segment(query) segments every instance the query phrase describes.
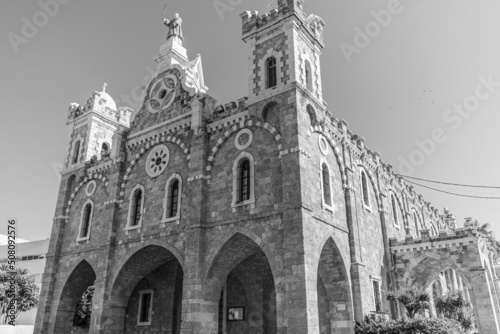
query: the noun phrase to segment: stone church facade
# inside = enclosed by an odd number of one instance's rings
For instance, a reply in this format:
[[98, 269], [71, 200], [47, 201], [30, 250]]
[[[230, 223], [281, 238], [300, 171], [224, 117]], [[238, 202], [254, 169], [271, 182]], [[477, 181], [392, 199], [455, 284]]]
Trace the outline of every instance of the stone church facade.
[[[499, 298], [495, 262], [473, 226], [458, 230], [451, 213], [440, 214], [386, 165], [378, 153], [368, 149], [362, 137], [352, 134], [346, 122], [329, 113], [322, 93], [320, 65], [324, 23], [320, 17], [303, 13], [303, 0], [278, 0], [277, 8], [261, 16], [254, 12], [241, 13], [244, 41], [248, 48], [248, 97], [218, 106], [205, 87], [201, 57], [189, 60], [180, 35], [172, 35], [157, 56], [158, 74], [147, 87], [142, 107], [131, 121], [133, 110], [117, 106], [105, 89], [94, 93], [84, 105], [71, 104], [68, 119], [68, 152], [62, 177], [35, 329], [36, 334], [101, 333], [111, 334], [134, 333], [210, 334], [229, 333], [283, 333], [294, 334], [353, 333], [354, 322], [366, 316], [398, 318], [403, 312], [399, 305], [386, 301], [387, 291], [416, 282], [435, 292], [462, 289], [473, 304], [481, 333], [498, 333]], [[72, 319], [83, 292], [95, 282], [92, 316], [89, 329], [75, 329]]]

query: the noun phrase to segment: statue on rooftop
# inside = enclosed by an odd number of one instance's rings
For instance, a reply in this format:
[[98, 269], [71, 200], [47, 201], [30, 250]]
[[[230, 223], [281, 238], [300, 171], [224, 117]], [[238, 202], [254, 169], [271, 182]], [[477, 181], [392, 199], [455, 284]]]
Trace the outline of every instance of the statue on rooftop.
[[182, 27], [182, 18], [178, 15], [180, 14], [176, 13], [174, 18], [171, 20], [165, 18], [164, 17], [163, 22], [169, 29], [167, 39], [178, 37], [182, 42], [183, 40]]

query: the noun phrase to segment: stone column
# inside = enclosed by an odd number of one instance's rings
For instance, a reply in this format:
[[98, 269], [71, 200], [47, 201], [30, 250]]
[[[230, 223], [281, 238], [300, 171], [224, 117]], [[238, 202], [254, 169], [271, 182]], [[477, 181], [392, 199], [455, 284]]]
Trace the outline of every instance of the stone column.
[[451, 282], [453, 291], [455, 292], [459, 290], [458, 286], [458, 282], [457, 277], [455, 270], [452, 269], [450, 270], [451, 274]]
[[498, 334], [500, 330], [495, 310], [494, 300], [491, 291], [486, 269], [482, 268], [471, 270], [471, 282], [475, 298], [474, 302], [475, 312], [477, 316], [477, 325], [478, 329], [481, 334]]
[[[356, 201], [356, 193], [353, 187], [353, 170], [348, 167], [345, 169], [346, 177], [346, 184], [344, 185], [347, 216], [347, 221], [349, 229], [349, 237], [351, 261], [351, 266], [350, 271], [351, 277], [354, 318], [355, 321], [363, 321], [364, 315], [368, 311], [363, 301], [363, 296], [371, 295], [371, 287], [366, 285], [369, 280], [363, 278], [367, 278], [366, 268], [363, 262], [362, 249], [361, 243], [359, 239], [359, 230], [361, 227], [359, 224]], [[351, 161], [350, 157], [349, 144], [343, 139], [343, 151], [344, 161], [348, 162]]]
[[430, 299], [430, 310], [429, 308], [430, 317], [433, 318], [437, 317], [437, 314], [435, 306], [434, 296], [433, 287], [434, 284], [435, 283], [431, 284], [427, 291], [429, 293]]

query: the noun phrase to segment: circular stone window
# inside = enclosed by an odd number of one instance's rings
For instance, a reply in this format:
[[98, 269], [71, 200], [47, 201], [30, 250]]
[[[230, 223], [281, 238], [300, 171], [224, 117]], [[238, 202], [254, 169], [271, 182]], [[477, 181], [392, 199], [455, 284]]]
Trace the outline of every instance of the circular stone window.
[[318, 140], [319, 144], [320, 152], [321, 150], [322, 154], [326, 156], [329, 152], [329, 145], [326, 139], [323, 135], [320, 135]]
[[85, 190], [86, 195], [90, 197], [91, 196], [93, 195], [97, 187], [96, 182], [97, 181], [93, 180], [89, 182], [86, 187]]
[[147, 158], [146, 163], [146, 172], [150, 177], [154, 177], [158, 176], [163, 173], [166, 169], [168, 165], [169, 159], [169, 151], [166, 145], [158, 145], [150, 152]]
[[243, 129], [236, 135], [235, 140], [235, 144], [236, 148], [240, 150], [244, 150], [250, 146], [252, 144], [253, 140], [253, 134], [251, 130], [247, 129]]
[[148, 108], [151, 113], [157, 113], [170, 107], [174, 101], [176, 96], [176, 88], [178, 84], [178, 78], [173, 74], [169, 74], [162, 78], [157, 79], [152, 85], [149, 95], [149, 101]]

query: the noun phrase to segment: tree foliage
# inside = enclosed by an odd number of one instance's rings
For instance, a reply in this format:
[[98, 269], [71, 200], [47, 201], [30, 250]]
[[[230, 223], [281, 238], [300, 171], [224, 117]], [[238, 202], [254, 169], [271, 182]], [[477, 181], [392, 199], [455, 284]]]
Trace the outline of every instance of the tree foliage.
[[83, 294], [77, 306], [74, 317], [73, 321], [73, 325], [79, 327], [88, 328], [90, 325], [91, 316], [92, 308], [92, 302], [95, 289], [95, 283], [90, 286], [87, 289]]
[[390, 292], [386, 295], [388, 300], [396, 300], [400, 301], [402, 305], [404, 305], [408, 318], [413, 319], [421, 311], [429, 310], [430, 306], [430, 296], [428, 292], [422, 287], [415, 284], [408, 287], [399, 290], [395, 292]]
[[472, 310], [472, 306], [470, 302], [466, 300], [462, 291], [453, 291], [445, 294], [441, 296], [435, 296], [435, 306], [437, 311], [442, 315], [447, 318], [453, 319], [458, 321], [461, 325], [464, 330], [472, 332], [475, 328], [475, 318]]
[[[17, 319], [21, 313], [25, 312], [37, 307], [39, 299], [40, 290], [32, 277], [28, 275], [28, 270], [24, 269], [17, 269], [15, 274], [7, 273], [9, 272], [9, 268], [5, 263], [0, 266], [0, 324], [7, 324], [10, 319], [7, 314], [10, 305], [15, 305], [15, 318]], [[14, 294], [10, 293], [14, 287]]]

